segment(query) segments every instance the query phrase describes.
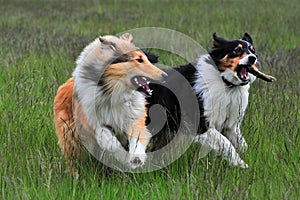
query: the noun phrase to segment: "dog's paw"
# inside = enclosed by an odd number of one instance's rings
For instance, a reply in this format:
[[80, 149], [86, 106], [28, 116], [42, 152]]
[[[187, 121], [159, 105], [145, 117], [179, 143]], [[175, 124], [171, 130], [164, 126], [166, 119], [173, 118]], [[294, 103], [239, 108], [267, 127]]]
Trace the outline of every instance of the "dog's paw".
[[231, 161], [231, 164], [234, 166], [239, 167], [244, 169], [248, 168], [248, 164], [246, 162], [241, 159], [233, 161]]
[[129, 165], [131, 169], [135, 169], [144, 165], [144, 164], [146, 160], [147, 156], [144, 152], [144, 154], [130, 154]]
[[242, 160], [241, 161], [239, 164], [239, 168], [240, 167], [245, 169], [248, 168], [248, 164], [246, 163]]
[[146, 152], [146, 147], [142, 144], [135, 138], [131, 138], [129, 142], [129, 155], [130, 153], [129, 160], [129, 166], [133, 169], [143, 166], [145, 162], [147, 157]]
[[242, 168], [248, 168], [248, 164], [240, 158], [240, 157], [237, 153], [237, 152], [230, 154], [233, 156], [229, 157], [228, 161], [229, 161], [231, 165]]

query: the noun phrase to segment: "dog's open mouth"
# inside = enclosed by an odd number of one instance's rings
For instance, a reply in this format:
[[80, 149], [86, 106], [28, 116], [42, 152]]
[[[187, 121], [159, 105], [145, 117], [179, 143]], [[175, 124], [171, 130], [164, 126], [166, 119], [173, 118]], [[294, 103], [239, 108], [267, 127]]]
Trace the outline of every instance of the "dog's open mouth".
[[152, 95], [153, 90], [151, 90], [149, 86], [150, 82], [151, 82], [149, 78], [142, 76], [136, 76], [131, 79], [132, 84], [136, 87], [138, 91], [141, 91], [148, 95]]
[[265, 74], [257, 69], [254, 65], [238, 65], [235, 70], [236, 70], [237, 75], [241, 81], [245, 82], [249, 81], [249, 77], [250, 79], [248, 72], [256, 76], [256, 77], [268, 82], [272, 82], [276, 80], [276, 78], [272, 76]]
[[249, 76], [248, 71], [249, 66], [247, 65], [238, 65], [235, 70], [236, 70], [237, 75], [241, 81], [246, 82], [249, 80]]

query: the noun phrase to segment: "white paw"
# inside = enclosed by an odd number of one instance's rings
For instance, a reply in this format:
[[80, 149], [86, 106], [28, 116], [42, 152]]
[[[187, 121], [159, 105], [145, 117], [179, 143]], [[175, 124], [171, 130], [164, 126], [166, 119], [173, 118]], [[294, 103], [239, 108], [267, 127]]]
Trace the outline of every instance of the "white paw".
[[242, 160], [241, 161], [239, 164], [239, 168], [240, 167], [245, 169], [246, 168], [248, 168], [248, 164], [246, 163]]
[[230, 163], [234, 166], [240, 167], [241, 168], [245, 168], [243, 169], [248, 168], [248, 164], [241, 159], [237, 159], [239, 160], [230, 160]]
[[132, 169], [135, 169], [139, 167], [143, 166], [146, 160], [147, 156], [146, 154], [130, 154], [130, 158], [129, 165]]
[[131, 138], [129, 142], [129, 155], [130, 153], [129, 162], [129, 166], [133, 169], [143, 166], [145, 162], [147, 157], [146, 152], [145, 153], [146, 148], [144, 145], [139, 142], [138, 142], [136, 138]]

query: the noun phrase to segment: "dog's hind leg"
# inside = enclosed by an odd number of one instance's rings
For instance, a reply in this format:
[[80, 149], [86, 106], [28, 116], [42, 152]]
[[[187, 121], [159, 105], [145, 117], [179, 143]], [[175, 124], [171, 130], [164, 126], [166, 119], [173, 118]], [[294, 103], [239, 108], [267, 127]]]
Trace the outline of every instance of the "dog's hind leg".
[[72, 109], [72, 103], [73, 83], [73, 79], [71, 78], [58, 88], [53, 104], [54, 116], [54, 120], [56, 132], [58, 139], [58, 143], [61, 149], [61, 152], [64, 154], [68, 168], [72, 174], [75, 174], [74, 166], [76, 161], [84, 155], [84, 151], [82, 145], [75, 127]]
[[207, 153], [211, 150], [213, 150], [219, 155], [230, 162], [231, 164], [235, 166], [239, 166], [243, 168], [247, 168], [248, 166], [240, 157], [236, 151], [234, 147], [228, 139], [215, 129], [214, 128], [210, 128], [204, 133], [200, 135], [199, 135], [195, 138], [195, 142], [199, 142], [203, 147], [206, 154]]
[[227, 128], [223, 130], [223, 133], [226, 138], [231, 142], [238, 152], [242, 152], [242, 153], [246, 151], [248, 147], [247, 143], [242, 134], [238, 126], [234, 126], [233, 128]]

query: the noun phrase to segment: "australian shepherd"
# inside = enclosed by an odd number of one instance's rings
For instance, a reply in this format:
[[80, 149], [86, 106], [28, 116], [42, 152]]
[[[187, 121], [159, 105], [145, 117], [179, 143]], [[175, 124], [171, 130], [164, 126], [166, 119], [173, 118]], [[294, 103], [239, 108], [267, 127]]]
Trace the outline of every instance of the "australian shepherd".
[[[201, 143], [202, 156], [213, 150], [231, 163], [232, 165], [246, 168], [247, 164], [241, 159], [238, 153], [247, 149], [247, 144], [241, 132], [240, 127], [248, 102], [248, 92], [250, 85], [257, 77], [270, 82], [275, 81], [274, 77], [265, 74], [259, 71], [257, 67], [257, 57], [252, 39], [248, 33], [244, 34], [241, 39], [229, 41], [223, 38], [219, 37], [214, 32], [213, 37], [214, 41], [212, 50], [206, 55], [202, 55], [195, 63], [175, 68], [165, 70], [169, 76], [165, 84], [174, 85], [180, 90], [181, 85], [178, 82], [174, 70], [184, 76], [190, 83], [191, 89], [198, 99], [199, 105], [200, 121], [197, 135], [194, 141]], [[151, 83], [150, 87], [153, 92], [152, 96], [148, 98], [149, 107], [155, 104], [161, 104], [166, 108], [167, 114], [167, 122], [164, 127], [159, 133], [152, 137], [153, 150], [161, 148], [171, 141], [179, 127], [180, 121], [180, 117], [185, 113], [180, 108], [180, 104], [173, 93], [163, 85]], [[183, 88], [182, 93], [190, 92]], [[195, 118], [197, 116], [195, 111]], [[190, 109], [198, 110], [194, 108]]]
[[[74, 171], [74, 162], [84, 154], [86, 148], [94, 153], [100, 149], [104, 151], [111, 152], [116, 159], [124, 164], [128, 165], [133, 169], [137, 167], [142, 166], [146, 159], [146, 155], [145, 151], [151, 137], [151, 133], [147, 129], [145, 123], [147, 110], [146, 109], [146, 101], [144, 93], [152, 94], [148, 84], [152, 80], [159, 81], [167, 76], [167, 74], [150, 63], [148, 59], [143, 52], [132, 43], [132, 38], [131, 34], [125, 33], [120, 38], [113, 36], [104, 36], [96, 39], [83, 50], [76, 62], [76, 68], [73, 73], [73, 77], [66, 81], [58, 90], [54, 100], [54, 119], [58, 142], [62, 152], [65, 156], [69, 167]], [[128, 143], [129, 155], [128, 157], [121, 143], [125, 137]], [[137, 88], [142, 88], [143, 92], [138, 91]]]

